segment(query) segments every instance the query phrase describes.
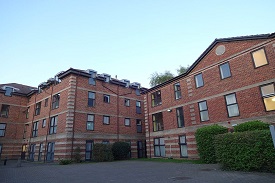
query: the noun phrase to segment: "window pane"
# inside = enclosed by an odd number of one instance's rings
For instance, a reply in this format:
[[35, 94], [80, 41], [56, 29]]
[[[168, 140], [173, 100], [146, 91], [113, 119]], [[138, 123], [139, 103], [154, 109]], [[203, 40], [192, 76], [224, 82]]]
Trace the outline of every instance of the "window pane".
[[187, 157], [188, 156], [187, 151], [187, 145], [182, 145], [180, 146], [181, 150], [181, 156], [183, 157]]
[[157, 145], [159, 144], [159, 139], [154, 139], [154, 144]]
[[88, 115], [88, 121], [94, 121], [94, 115]]
[[180, 143], [186, 143], [186, 139], [185, 136], [180, 136]]
[[266, 96], [275, 94], [274, 88], [274, 84], [269, 84], [271, 85], [262, 86], [262, 88], [261, 86], [262, 96]]
[[86, 152], [85, 154], [85, 158], [86, 160], [90, 160], [91, 159], [90, 156], [91, 158], [91, 153], [90, 152]]
[[208, 111], [204, 111], [200, 112], [201, 121], [205, 121], [209, 120]]
[[94, 126], [94, 123], [92, 122], [87, 122], [87, 130], [93, 130]]
[[6, 124], [0, 124], [0, 129], [5, 129]]
[[95, 97], [95, 93], [93, 92], [89, 92], [88, 96], [89, 95], [88, 99], [89, 98], [94, 99]]
[[202, 74], [197, 75], [195, 77], [196, 87], [200, 87], [204, 85], [203, 81]]
[[275, 96], [272, 96], [274, 97], [264, 98], [264, 103], [267, 111], [270, 111], [275, 110]]
[[162, 157], [166, 156], [165, 155], [165, 146], [160, 146], [160, 152]]
[[160, 156], [160, 153], [159, 146], [155, 146], [155, 156]]
[[231, 94], [226, 96], [226, 101], [227, 105], [233, 104], [236, 103], [236, 98], [235, 94]]
[[230, 64], [226, 63], [220, 66], [221, 79], [222, 78], [223, 79], [231, 76], [230, 67], [229, 69], [229, 65]]
[[231, 105], [227, 107], [228, 109], [228, 111], [229, 117], [238, 116], [239, 114], [239, 112], [238, 105], [236, 104], [232, 105]]
[[261, 50], [256, 51], [252, 53], [254, 62], [255, 63], [255, 67], [257, 67], [267, 64], [267, 61], [266, 56], [264, 50], [265, 49], [261, 49]]
[[202, 102], [201, 103], [200, 101], [199, 106], [200, 111], [204, 110], [208, 110], [207, 109], [206, 101]]
[[160, 141], [160, 145], [164, 145], [164, 138], [160, 138], [159, 141]]

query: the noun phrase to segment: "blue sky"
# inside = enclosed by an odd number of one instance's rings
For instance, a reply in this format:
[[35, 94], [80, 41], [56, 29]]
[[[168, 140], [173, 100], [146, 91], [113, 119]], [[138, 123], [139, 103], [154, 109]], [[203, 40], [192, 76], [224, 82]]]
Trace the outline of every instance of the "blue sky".
[[79, 69], [92, 69], [102, 73], [107, 73], [119, 79], [128, 79], [132, 82], [139, 82], [145, 87], [149, 87], [149, 77], [154, 72], [162, 72], [168, 70], [176, 74], [176, 70], [180, 65], [184, 66], [191, 65], [200, 55], [216, 38], [220, 38], [269, 33], [275, 32], [274, 12], [275, 0], [257, 1], [234, 1], [206, 1], [162, 0], [81, 0], [17, 0], [0, 0], [0, 83], [17, 83], [35, 86], [53, 76], [60, 71], [66, 70], [71, 67]]

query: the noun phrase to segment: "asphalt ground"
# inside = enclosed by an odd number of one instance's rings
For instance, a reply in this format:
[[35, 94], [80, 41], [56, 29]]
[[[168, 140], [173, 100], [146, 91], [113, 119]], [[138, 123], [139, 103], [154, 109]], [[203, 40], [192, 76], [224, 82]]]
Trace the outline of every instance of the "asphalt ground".
[[172, 182], [174, 183], [178, 182], [191, 183], [275, 183], [275, 174], [271, 173], [249, 172], [227, 171], [221, 170], [217, 164], [199, 164], [177, 163], [160, 162], [140, 161], [133, 160], [125, 161], [94, 163], [87, 163], [64, 165], [59, 165], [55, 163], [25, 162], [21, 162], [21, 167], [17, 167], [17, 161], [13, 160], [8, 160], [7, 165], [3, 166], [3, 160], [0, 165], [0, 183], [65, 183], [67, 182], [78, 183], [90, 182], [95, 183], [154, 183], [168, 183]]

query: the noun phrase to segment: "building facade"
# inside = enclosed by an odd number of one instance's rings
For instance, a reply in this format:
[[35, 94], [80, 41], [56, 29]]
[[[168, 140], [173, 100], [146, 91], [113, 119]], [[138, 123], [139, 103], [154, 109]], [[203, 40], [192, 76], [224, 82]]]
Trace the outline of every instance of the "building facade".
[[147, 153], [147, 157], [198, 158], [198, 154], [194, 135], [197, 129], [207, 125], [218, 124], [229, 128], [240, 123], [253, 120], [261, 120], [268, 123], [275, 123], [275, 93], [274, 89], [275, 75], [275, 33], [269, 34], [239, 37], [221, 39], [217, 39], [211, 44], [185, 73], [174, 78], [166, 82], [149, 89], [144, 95], [145, 111], [145, 125], [146, 131]]
[[143, 157], [146, 155], [145, 150], [144, 110], [142, 90], [139, 83], [131, 83], [127, 80], [118, 80], [107, 74], [97, 74], [95, 70], [82, 70], [72, 69], [59, 73], [55, 78], [51, 78], [46, 82], [41, 83], [38, 88], [30, 87], [13, 83], [0, 85], [0, 97], [1, 113], [0, 122], [0, 138], [1, 158], [6, 157], [14, 159], [19, 157], [33, 161], [52, 161], [60, 159], [71, 159], [74, 155], [75, 149], [79, 147], [82, 155], [82, 160], [92, 160], [92, 149], [94, 143], [112, 143], [118, 141], [123, 141], [131, 144], [131, 157]]

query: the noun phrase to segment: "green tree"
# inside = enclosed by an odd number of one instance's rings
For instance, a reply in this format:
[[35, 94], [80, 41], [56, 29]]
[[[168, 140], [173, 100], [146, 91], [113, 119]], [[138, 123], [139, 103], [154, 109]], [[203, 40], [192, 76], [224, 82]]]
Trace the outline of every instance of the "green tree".
[[150, 86], [153, 87], [160, 84], [173, 78], [175, 76], [169, 71], [165, 71], [164, 73], [160, 73], [154, 72], [155, 73], [151, 74], [150, 81]]
[[191, 66], [188, 65], [187, 67], [183, 66], [180, 65], [178, 69], [177, 70], [178, 75], [185, 73], [189, 68]]

